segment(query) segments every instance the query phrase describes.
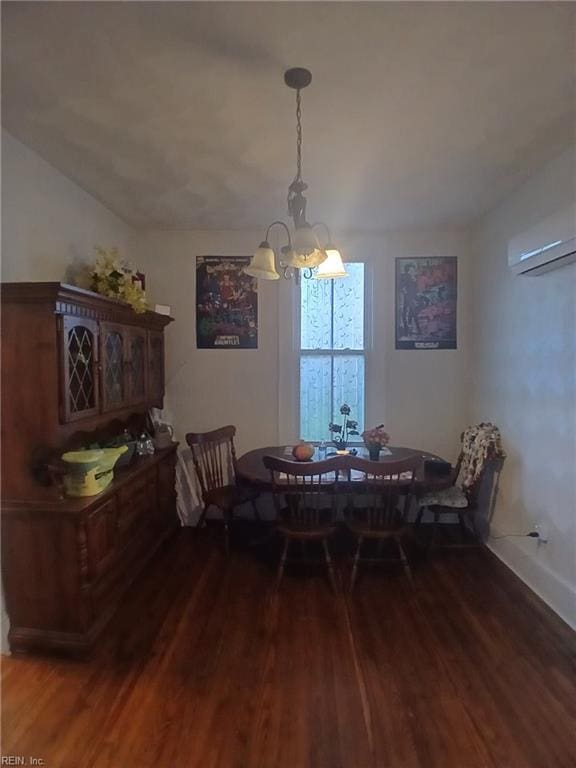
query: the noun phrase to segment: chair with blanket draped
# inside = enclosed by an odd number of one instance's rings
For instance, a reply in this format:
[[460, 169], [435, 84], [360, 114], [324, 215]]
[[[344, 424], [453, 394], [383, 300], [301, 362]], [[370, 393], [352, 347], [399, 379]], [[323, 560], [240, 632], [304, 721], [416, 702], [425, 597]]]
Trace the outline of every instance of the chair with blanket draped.
[[462, 544], [466, 540], [468, 533], [467, 519], [476, 538], [475, 514], [478, 506], [478, 496], [482, 482], [491, 461], [495, 459], [503, 459], [505, 455], [502, 446], [500, 431], [495, 425], [485, 422], [468, 427], [462, 434], [460, 455], [452, 474], [452, 485], [445, 489], [427, 492], [418, 499], [419, 509], [415, 523], [415, 530], [418, 531], [422, 525], [422, 519], [425, 511], [431, 511], [434, 519], [430, 547], [436, 542], [438, 531], [442, 516], [449, 514], [457, 515], [462, 537]]
[[214, 506], [222, 512], [224, 526], [226, 553], [229, 554], [230, 535], [229, 530], [235, 508], [246, 503], [251, 503], [256, 521], [260, 519], [256, 503], [259, 492], [251, 488], [239, 486], [235, 481], [236, 455], [234, 441], [236, 430], [235, 426], [230, 425], [205, 433], [188, 433], [185, 438], [191, 450], [194, 467], [200, 487], [204, 507], [197, 524], [199, 530], [205, 519], [209, 507]]

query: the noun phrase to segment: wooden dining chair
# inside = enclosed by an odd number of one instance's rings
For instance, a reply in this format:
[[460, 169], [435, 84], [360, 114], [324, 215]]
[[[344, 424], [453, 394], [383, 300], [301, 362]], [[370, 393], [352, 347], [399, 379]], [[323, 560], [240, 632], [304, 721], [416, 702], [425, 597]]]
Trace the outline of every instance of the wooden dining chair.
[[263, 463], [270, 472], [271, 477], [273, 498], [277, 516], [277, 530], [284, 539], [282, 552], [277, 571], [276, 588], [280, 586], [288, 558], [290, 546], [295, 541], [305, 542], [316, 541], [321, 543], [325, 562], [332, 589], [337, 592], [336, 579], [328, 542], [336, 529], [336, 494], [342, 457], [336, 457], [322, 461], [312, 462], [294, 462], [271, 456], [263, 456]]
[[260, 492], [251, 488], [241, 486], [236, 483], [236, 455], [234, 441], [237, 427], [230, 425], [209, 432], [201, 433], [188, 433], [185, 438], [191, 450], [194, 467], [202, 495], [203, 509], [197, 524], [197, 530], [201, 528], [209, 508], [213, 505], [220, 510], [223, 518], [226, 553], [230, 552], [230, 526], [235, 508], [244, 503], [251, 503], [255, 519], [260, 520], [256, 502]]
[[[396, 461], [372, 461], [351, 456], [345, 457], [349, 496], [345, 517], [346, 525], [356, 539], [356, 546], [354, 555], [349, 590], [353, 591], [358, 571], [359, 563], [377, 563], [395, 561], [401, 563], [407, 576], [411, 578], [410, 567], [402, 543], [402, 538], [407, 530], [407, 517], [414, 494], [415, 475], [422, 458], [418, 456]], [[378, 557], [362, 557], [362, 547], [369, 539], [378, 541]], [[381, 553], [382, 545], [385, 540], [393, 541], [398, 551], [398, 558], [383, 557]]]

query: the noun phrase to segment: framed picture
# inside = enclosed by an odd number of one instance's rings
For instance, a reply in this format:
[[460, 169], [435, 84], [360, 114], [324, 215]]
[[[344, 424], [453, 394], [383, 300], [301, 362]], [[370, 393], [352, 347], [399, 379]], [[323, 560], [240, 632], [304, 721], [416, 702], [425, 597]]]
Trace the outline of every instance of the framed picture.
[[198, 256], [196, 263], [196, 332], [198, 349], [256, 349], [258, 345], [258, 307], [257, 280], [245, 274], [242, 269], [250, 263], [250, 257]]
[[405, 258], [396, 258], [395, 297], [395, 349], [457, 349], [457, 257]]

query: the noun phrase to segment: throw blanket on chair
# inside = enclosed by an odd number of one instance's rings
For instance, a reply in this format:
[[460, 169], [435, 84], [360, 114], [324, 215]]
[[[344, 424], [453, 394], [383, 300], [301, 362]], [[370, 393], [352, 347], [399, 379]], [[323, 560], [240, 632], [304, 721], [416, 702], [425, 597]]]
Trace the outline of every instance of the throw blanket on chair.
[[455, 509], [465, 509], [473, 503], [474, 489], [478, 484], [488, 461], [494, 458], [504, 458], [505, 454], [503, 450], [500, 432], [496, 426], [490, 423], [481, 423], [468, 427], [462, 434], [462, 445], [458, 469], [458, 475], [451, 487], [425, 494], [418, 502], [420, 507], [440, 506]]
[[459, 476], [459, 484], [463, 490], [470, 488], [478, 481], [487, 461], [493, 458], [501, 458], [505, 456], [502, 446], [501, 435], [498, 427], [491, 423], [479, 423], [481, 424], [467, 427], [462, 436], [462, 459]]

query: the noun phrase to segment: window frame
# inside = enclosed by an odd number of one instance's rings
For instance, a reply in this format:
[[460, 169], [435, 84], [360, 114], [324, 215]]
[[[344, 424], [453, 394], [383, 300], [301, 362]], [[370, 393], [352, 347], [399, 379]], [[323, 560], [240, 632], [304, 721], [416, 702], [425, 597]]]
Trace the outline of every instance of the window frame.
[[[301, 400], [300, 396], [301, 378], [300, 374], [302, 356], [325, 356], [333, 359], [339, 356], [343, 357], [356, 355], [364, 358], [364, 419], [367, 420], [367, 407], [369, 399], [369, 384], [370, 354], [373, 348], [372, 307], [373, 267], [370, 259], [365, 258], [347, 259], [347, 263], [362, 263], [364, 267], [364, 349], [345, 348], [341, 349], [301, 349], [301, 285], [296, 292], [294, 334], [294, 344], [298, 362], [297, 369], [297, 389], [296, 430], [299, 435], [301, 426]], [[362, 446], [364, 441], [357, 435], [357, 439], [348, 439], [348, 446]], [[366, 425], [358, 425], [365, 429]], [[310, 441], [316, 444], [320, 441]], [[332, 367], [332, 381], [333, 379], [333, 365]]]

